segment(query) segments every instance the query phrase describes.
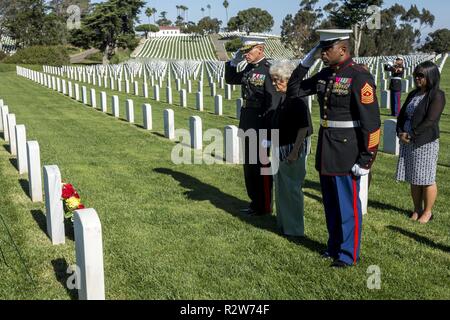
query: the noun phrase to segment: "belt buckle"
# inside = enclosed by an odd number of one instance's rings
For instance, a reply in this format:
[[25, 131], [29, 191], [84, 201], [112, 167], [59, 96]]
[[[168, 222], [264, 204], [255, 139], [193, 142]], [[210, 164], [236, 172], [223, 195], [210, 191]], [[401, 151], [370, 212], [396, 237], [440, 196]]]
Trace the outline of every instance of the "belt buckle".
[[327, 128], [328, 128], [328, 120], [323, 120], [322, 123], [322, 127]]

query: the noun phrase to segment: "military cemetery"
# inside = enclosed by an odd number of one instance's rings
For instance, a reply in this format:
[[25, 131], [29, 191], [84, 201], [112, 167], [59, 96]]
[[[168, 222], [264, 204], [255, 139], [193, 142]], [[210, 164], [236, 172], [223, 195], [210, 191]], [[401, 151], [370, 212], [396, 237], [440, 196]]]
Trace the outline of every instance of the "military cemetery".
[[[411, 7], [401, 1], [403, 15], [384, 3], [378, 11], [357, 1], [337, 1], [333, 10], [325, 6], [329, 1], [299, 1], [287, 6], [280, 19], [271, 8], [248, 8], [244, 1], [212, 1], [210, 5], [185, 1], [189, 7], [168, 0], [170, 7], [153, 8], [153, 1], [132, 1], [122, 8], [131, 14], [112, 34], [102, 34], [120, 0], [74, 2], [80, 9], [79, 26], [68, 16], [70, 1], [45, 1], [64, 30], [64, 39], [46, 29], [49, 23], [27, 35], [16, 31], [32, 22], [22, 21], [15, 12], [31, 10], [31, 5], [8, 0], [0, 3], [0, 162], [0, 300], [385, 300], [450, 299], [449, 273], [450, 257], [450, 118], [447, 104], [438, 114], [431, 111], [440, 101], [450, 100], [449, 29], [433, 27], [441, 17], [425, 1]], [[434, 183], [408, 181], [410, 156], [436, 175]], [[437, 186], [437, 198], [429, 218], [425, 191], [418, 211], [413, 199], [416, 186]], [[420, 79], [428, 79], [427, 64], [440, 78], [440, 86], [420, 98]], [[330, 205], [331, 192], [325, 179], [349, 177], [349, 188], [336, 192], [336, 206]], [[281, 211], [293, 208], [295, 219], [302, 220], [302, 235], [290, 234]], [[293, 142], [286, 146], [283, 128], [273, 126], [284, 121], [295, 126]], [[342, 15], [357, 15], [363, 11], [366, 15], [359, 25], [343, 25]], [[302, 190], [300, 203], [282, 196], [283, 188]], [[350, 49], [352, 59], [333, 66], [332, 50], [343, 55]], [[421, 151], [436, 154], [432, 168], [416, 154]], [[413, 30], [430, 30], [420, 35], [396, 22], [392, 15], [409, 23]], [[343, 174], [337, 173], [350, 156], [356, 159]], [[269, 129], [268, 138], [258, 132], [253, 141], [250, 129]], [[394, 36], [383, 24], [389, 17], [396, 27]], [[291, 104], [293, 112], [280, 120], [283, 106]], [[28, 0], [50, 20], [40, 1]], [[257, 165], [246, 161], [253, 149], [258, 157]], [[260, 48], [264, 59], [251, 61], [252, 54]], [[334, 238], [343, 241], [335, 255], [332, 251]], [[251, 179], [255, 166], [268, 172]], [[427, 103], [419, 124], [416, 109]], [[262, 214], [256, 201], [262, 201], [270, 211]], [[285, 70], [289, 71], [284, 92], [280, 88]], [[347, 228], [344, 212], [350, 212], [351, 230]], [[305, 14], [321, 23], [308, 25]], [[405, 37], [405, 44], [396, 43], [396, 37]], [[355, 260], [344, 264], [345, 253]], [[294, 165], [303, 158], [301, 171]], [[109, 37], [117, 37], [110, 44], [103, 41]], [[350, 191], [350, 205], [343, 200]], [[406, 167], [405, 180], [398, 178]]]

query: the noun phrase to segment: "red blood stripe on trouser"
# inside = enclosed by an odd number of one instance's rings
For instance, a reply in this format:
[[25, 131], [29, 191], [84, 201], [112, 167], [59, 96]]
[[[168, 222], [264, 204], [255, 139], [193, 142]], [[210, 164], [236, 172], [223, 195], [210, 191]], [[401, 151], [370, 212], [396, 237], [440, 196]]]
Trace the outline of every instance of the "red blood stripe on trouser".
[[353, 203], [354, 219], [355, 223], [354, 236], [354, 254], [353, 252], [354, 260], [354, 264], [356, 264], [357, 260], [357, 253], [359, 241], [359, 225], [358, 204], [358, 197], [357, 182], [355, 177], [354, 176], [352, 180], [353, 184]]

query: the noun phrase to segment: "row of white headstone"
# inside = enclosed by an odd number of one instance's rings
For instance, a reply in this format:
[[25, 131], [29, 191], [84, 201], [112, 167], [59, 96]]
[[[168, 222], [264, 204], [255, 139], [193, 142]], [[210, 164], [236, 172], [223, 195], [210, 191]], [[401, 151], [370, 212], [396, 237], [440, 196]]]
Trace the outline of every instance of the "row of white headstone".
[[[225, 139], [224, 143], [225, 157], [225, 161], [229, 163], [235, 164], [239, 163], [239, 151], [238, 129], [235, 125], [225, 126], [224, 133]], [[202, 119], [198, 116], [191, 116], [189, 120], [191, 139], [191, 147], [195, 150], [202, 149]], [[171, 109], [166, 109], [163, 111], [164, 127], [164, 135], [170, 140], [175, 140], [175, 128], [174, 111]], [[87, 88], [83, 86], [81, 92], [81, 97], [76, 93], [80, 91], [76, 83], [75, 85], [75, 95], [71, 95], [70, 90], [66, 95], [94, 108], [96, 108], [96, 104], [95, 89], [91, 89], [91, 101], [88, 103], [87, 92]], [[149, 130], [153, 129], [152, 105], [148, 104], [142, 104], [143, 124], [144, 129]], [[131, 123], [135, 122], [134, 102], [131, 98], [126, 100], [125, 113], [127, 122]], [[36, 71], [25, 69], [18, 66], [18, 74], [40, 83], [41, 76], [36, 75]], [[112, 98], [112, 115], [117, 118], [120, 116], [120, 110], [119, 97], [115, 95]], [[106, 92], [101, 92], [100, 100], [102, 112], [107, 113], [107, 97]], [[216, 114], [222, 114], [222, 101], [221, 96], [216, 96]], [[242, 99], [238, 99], [237, 104], [237, 110], [238, 116], [242, 105]], [[51, 87], [57, 92], [58, 86], [56, 85]], [[201, 103], [198, 109], [202, 110], [203, 106]], [[57, 77], [52, 83], [58, 83]], [[182, 95], [182, 105], [184, 96]], [[69, 81], [69, 89], [71, 85]]]
[[[74, 224], [76, 259], [76, 272], [79, 300], [105, 300], [104, 277], [102, 236], [101, 225], [98, 215], [93, 208], [74, 211]], [[28, 174], [29, 188], [29, 196], [34, 203], [43, 201], [43, 194], [40, 150], [38, 141], [26, 141], [26, 125], [16, 124], [16, 115], [9, 112], [9, 108], [0, 98], [0, 130], [6, 143], [9, 143], [9, 151], [12, 156], [16, 157], [18, 174]], [[47, 232], [53, 245], [65, 244], [64, 210], [62, 199], [62, 182], [60, 170], [56, 165], [43, 166]]]
[[[67, 88], [65, 79], [43, 74], [43, 76], [38, 75], [38, 80], [41, 84], [66, 95]], [[223, 114], [223, 96], [217, 94], [216, 84], [212, 82], [210, 85], [210, 93], [213, 98], [214, 96], [214, 114], [222, 116]], [[179, 95], [179, 105], [182, 107], [188, 107], [187, 94], [192, 92], [192, 83], [190, 79], [188, 82], [188, 89], [181, 89], [181, 80], [177, 79], [176, 84]], [[204, 111], [203, 81], [198, 81], [198, 90], [196, 94], [196, 109], [199, 111]], [[233, 86], [224, 83], [224, 79], [222, 79], [221, 86], [223, 85], [225, 89], [225, 100], [231, 100], [232, 98]], [[166, 89], [166, 102], [171, 105], [173, 104], [173, 96], [172, 89], [169, 85]], [[156, 101], [160, 101], [160, 85], [153, 85], [153, 99]], [[236, 99], [236, 116], [239, 120], [240, 113], [240, 109], [242, 106], [242, 99]], [[142, 91], [145, 98], [149, 97], [148, 85], [145, 81], [142, 85]], [[84, 104], [87, 100], [87, 92], [85, 86], [82, 87], [81, 98]], [[91, 89], [91, 106], [95, 107], [95, 89]], [[79, 84], [75, 83], [75, 99], [79, 101]], [[134, 94], [138, 96], [139, 94], [138, 81], [134, 82]], [[68, 81], [67, 84], [69, 88], [68, 96], [72, 97], [72, 82]], [[114, 90], [114, 82], [111, 81], [109, 89]], [[126, 92], [129, 93], [129, 86], [127, 81], [126, 84]], [[34, 75], [31, 73], [31, 80], [34, 80]], [[118, 82], [119, 90], [120, 92], [120, 82]], [[101, 93], [103, 96], [104, 92]]]

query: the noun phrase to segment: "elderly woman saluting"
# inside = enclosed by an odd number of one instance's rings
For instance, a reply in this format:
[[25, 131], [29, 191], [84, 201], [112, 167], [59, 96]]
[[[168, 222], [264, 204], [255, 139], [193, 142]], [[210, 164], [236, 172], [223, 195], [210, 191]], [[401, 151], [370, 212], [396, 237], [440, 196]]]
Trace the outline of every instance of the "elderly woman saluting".
[[279, 129], [279, 159], [280, 161], [278, 171], [274, 179], [275, 183], [276, 208], [278, 225], [284, 235], [296, 237], [300, 237], [304, 236], [304, 197], [302, 188], [306, 174], [306, 160], [308, 147], [306, 138], [312, 134], [312, 125], [310, 113], [307, 105], [302, 98], [286, 98], [286, 94], [289, 78], [296, 67], [290, 60], [276, 62], [272, 65], [269, 72], [276, 90], [282, 94], [282, 96], [278, 107], [275, 111], [272, 120], [272, 129]]

